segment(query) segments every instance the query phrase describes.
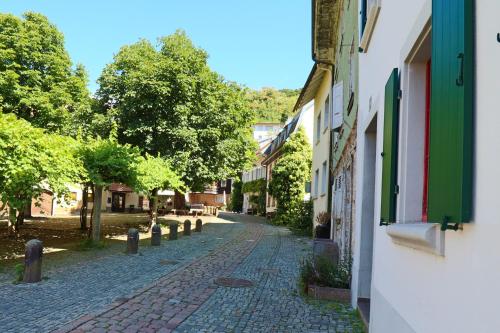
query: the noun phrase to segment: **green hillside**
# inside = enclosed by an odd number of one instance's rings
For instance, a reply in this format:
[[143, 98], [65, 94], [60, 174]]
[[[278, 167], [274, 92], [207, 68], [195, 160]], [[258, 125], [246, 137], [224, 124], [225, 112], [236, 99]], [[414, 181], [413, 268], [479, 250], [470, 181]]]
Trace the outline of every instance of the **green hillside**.
[[293, 108], [300, 93], [300, 89], [279, 89], [265, 87], [259, 90], [248, 90], [247, 97], [251, 109], [254, 110], [257, 122], [285, 122], [288, 117], [293, 115]]

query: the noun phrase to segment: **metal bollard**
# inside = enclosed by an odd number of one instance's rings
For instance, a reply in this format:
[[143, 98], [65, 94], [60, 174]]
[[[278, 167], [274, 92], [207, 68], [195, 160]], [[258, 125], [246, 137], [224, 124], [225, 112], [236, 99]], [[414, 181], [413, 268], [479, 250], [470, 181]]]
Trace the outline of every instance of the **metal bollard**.
[[130, 228], [128, 232], [127, 239], [127, 246], [126, 253], [129, 254], [138, 254], [139, 232], [138, 230], [134, 228]]
[[191, 221], [189, 220], [185, 220], [184, 223], [184, 235], [186, 236], [190, 236], [191, 234]]
[[177, 240], [178, 236], [178, 223], [176, 222], [174, 223], [170, 223], [169, 226], [169, 240]]
[[162, 233], [160, 225], [156, 224], [152, 227], [151, 244], [153, 246], [160, 246], [161, 244], [161, 237]]
[[201, 219], [197, 219], [196, 221], [195, 230], [197, 232], [202, 232], [202, 221]]
[[26, 243], [25, 252], [25, 265], [23, 278], [23, 282], [28, 283], [33, 283], [41, 281], [42, 258], [43, 252], [43, 246], [41, 241], [36, 239], [32, 239]]

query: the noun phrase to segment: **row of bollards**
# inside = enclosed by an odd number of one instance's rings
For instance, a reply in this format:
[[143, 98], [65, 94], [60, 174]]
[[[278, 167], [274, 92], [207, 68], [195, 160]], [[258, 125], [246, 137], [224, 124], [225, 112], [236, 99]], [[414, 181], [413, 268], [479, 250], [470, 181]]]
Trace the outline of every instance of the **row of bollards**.
[[[43, 245], [41, 241], [36, 239], [26, 242], [25, 253], [25, 261], [23, 278], [23, 282], [28, 283], [33, 283], [40, 282], [42, 277], [42, 267]], [[128, 229], [127, 237], [126, 254], [137, 254], [139, 246], [139, 231], [135, 228]], [[151, 244], [153, 246], [161, 246], [161, 228], [157, 223], [152, 227]], [[178, 240], [178, 223], [169, 223], [169, 240]], [[184, 236], [191, 236], [191, 220], [185, 220], [183, 224], [184, 228], [183, 232]], [[202, 220], [197, 218], [195, 226], [195, 232], [202, 232]]]
[[[139, 233], [137, 229], [132, 228], [128, 232], [127, 243], [127, 247], [126, 254], [137, 254], [138, 252]], [[152, 229], [151, 242], [151, 246], [160, 246], [162, 237], [161, 228], [158, 224], [155, 224]], [[169, 240], [178, 240], [178, 222], [173, 222], [169, 224]], [[191, 236], [191, 220], [185, 220], [183, 226], [184, 226], [183, 231], [184, 236]], [[202, 232], [202, 220], [197, 218], [195, 226], [195, 232]]]

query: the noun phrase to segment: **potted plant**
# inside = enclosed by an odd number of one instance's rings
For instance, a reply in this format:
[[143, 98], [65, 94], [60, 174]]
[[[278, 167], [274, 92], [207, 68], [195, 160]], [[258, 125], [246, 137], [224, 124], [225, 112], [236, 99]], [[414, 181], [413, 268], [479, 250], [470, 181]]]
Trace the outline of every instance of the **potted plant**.
[[328, 239], [330, 238], [331, 222], [330, 224], [331, 216], [328, 212], [320, 212], [316, 218], [316, 226], [314, 232], [314, 238], [321, 239]]

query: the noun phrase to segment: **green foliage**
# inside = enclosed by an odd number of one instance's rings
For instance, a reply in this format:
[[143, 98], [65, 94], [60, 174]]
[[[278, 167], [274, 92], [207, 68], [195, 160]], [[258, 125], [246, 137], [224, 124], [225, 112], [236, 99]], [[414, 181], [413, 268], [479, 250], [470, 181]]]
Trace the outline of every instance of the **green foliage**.
[[265, 214], [266, 208], [267, 181], [264, 179], [259, 179], [249, 182], [243, 184], [243, 188], [242, 189], [243, 193], [257, 193], [257, 195], [252, 195], [250, 198], [250, 203], [255, 207], [256, 207], [259, 214]]
[[135, 190], [151, 195], [154, 189], [172, 189], [177, 190], [182, 188], [183, 184], [178, 175], [172, 170], [169, 162], [161, 157], [154, 157], [148, 154], [146, 154], [145, 158], [141, 158], [137, 166], [136, 179], [134, 186]]
[[242, 212], [243, 206], [243, 196], [242, 187], [243, 185], [241, 179], [241, 175], [240, 173], [237, 177], [233, 178], [233, 185], [232, 183], [233, 188], [231, 194], [231, 200], [228, 209], [229, 211], [238, 212]]
[[297, 235], [306, 236], [311, 236], [313, 231], [313, 201], [307, 201], [302, 203], [302, 204], [299, 208], [299, 212], [297, 216], [291, 219], [290, 218], [290, 223], [289, 227], [292, 232]]
[[211, 70], [207, 63], [208, 54], [203, 50], [195, 46], [184, 32], [178, 31], [172, 35], [159, 39], [159, 47], [155, 48], [149, 41], [142, 40], [132, 45], [122, 47], [111, 64], [107, 65], [99, 79], [100, 87], [97, 94], [101, 106], [113, 114], [119, 125], [119, 141], [141, 147], [144, 152], [154, 156], [158, 154], [171, 161], [173, 167], [192, 190], [201, 190], [206, 184], [233, 176], [254, 160], [256, 144], [253, 140], [251, 126], [253, 122], [252, 111], [248, 108], [245, 98], [245, 92], [237, 85], [226, 81], [219, 75]]
[[105, 249], [109, 246], [103, 241], [95, 241], [91, 239], [85, 239], [80, 242], [76, 247], [76, 251], [82, 251], [101, 250]]
[[90, 97], [87, 87], [87, 76], [84, 68], [80, 65], [73, 69], [70, 58], [64, 47], [64, 38], [62, 33], [42, 15], [31, 12], [26, 12], [21, 19], [11, 14], [0, 14], [0, 80], [0, 101], [2, 112], [7, 113], [13, 113], [20, 118], [26, 119], [35, 126], [51, 131], [76, 134], [76, 127], [78, 123], [74, 121], [77, 114], [87, 113], [90, 108]]
[[340, 288], [349, 289], [350, 287], [350, 271], [351, 265], [350, 261], [340, 261], [336, 266], [327, 258], [319, 256], [314, 259], [307, 259], [303, 260], [300, 267], [299, 280], [299, 288], [304, 292], [309, 284], [312, 284], [324, 287]]
[[14, 266], [14, 274], [15, 278], [14, 283], [19, 283], [23, 281], [24, 277], [24, 273], [25, 265], [21, 263], [19, 263]]
[[284, 123], [288, 118], [293, 116], [293, 109], [300, 93], [300, 89], [283, 89], [279, 90], [272, 88], [263, 88], [260, 90], [248, 90], [246, 94], [246, 98], [248, 101], [249, 105], [255, 116], [257, 122], [279, 122]]
[[312, 158], [312, 152], [304, 130], [301, 127], [297, 132], [292, 135], [282, 148], [282, 156], [278, 161], [272, 171], [272, 178], [270, 182], [268, 191], [277, 201], [277, 213], [274, 222], [278, 224], [291, 225], [304, 225], [302, 221], [296, 219], [302, 219], [302, 214], [304, 214], [303, 201], [305, 193], [305, 186], [310, 178]]
[[33, 127], [25, 120], [19, 119], [13, 114], [0, 114], [0, 166], [0, 196], [5, 203], [15, 210], [22, 210], [31, 202], [32, 198], [39, 199], [44, 190], [49, 190], [62, 196], [68, 192], [67, 184], [77, 182], [84, 173], [82, 164], [77, 155], [78, 143], [73, 139], [54, 134], [48, 134], [44, 130]]
[[267, 183], [265, 179], [259, 179], [244, 183], [242, 186], [242, 192], [245, 193], [257, 193], [262, 190], [261, 189], [267, 185]]
[[121, 145], [114, 138], [103, 139], [99, 137], [81, 145], [79, 152], [81, 158], [88, 177], [91, 183], [100, 186], [106, 186], [112, 183], [136, 184], [137, 176], [137, 167], [141, 161], [140, 150], [129, 145]]

